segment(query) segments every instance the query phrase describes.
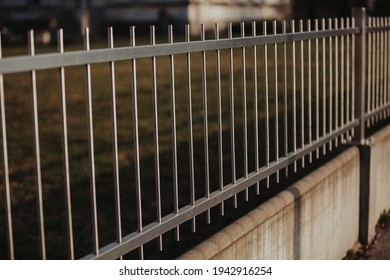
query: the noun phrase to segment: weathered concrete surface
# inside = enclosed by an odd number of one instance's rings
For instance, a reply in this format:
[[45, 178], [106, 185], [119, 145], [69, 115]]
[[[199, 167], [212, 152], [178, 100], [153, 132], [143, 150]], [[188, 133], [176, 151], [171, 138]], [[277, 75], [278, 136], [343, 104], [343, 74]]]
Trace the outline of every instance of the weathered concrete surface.
[[370, 181], [369, 220], [369, 241], [375, 236], [375, 227], [381, 214], [390, 209], [390, 124], [372, 136], [371, 155]]
[[358, 239], [359, 207], [359, 152], [357, 148], [352, 147], [328, 163], [238, 220], [193, 249], [182, 255], [179, 259], [340, 259], [344, 257], [348, 249], [354, 246]]

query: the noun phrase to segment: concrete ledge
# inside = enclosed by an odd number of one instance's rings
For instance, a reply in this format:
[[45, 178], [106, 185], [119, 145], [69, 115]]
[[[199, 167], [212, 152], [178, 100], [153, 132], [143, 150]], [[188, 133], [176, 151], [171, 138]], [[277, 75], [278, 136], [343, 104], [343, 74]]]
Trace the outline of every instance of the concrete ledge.
[[348, 249], [354, 246], [358, 239], [359, 207], [359, 152], [357, 148], [352, 147], [320, 168], [238, 220], [196, 247], [182, 255], [179, 259], [340, 259], [344, 256]]

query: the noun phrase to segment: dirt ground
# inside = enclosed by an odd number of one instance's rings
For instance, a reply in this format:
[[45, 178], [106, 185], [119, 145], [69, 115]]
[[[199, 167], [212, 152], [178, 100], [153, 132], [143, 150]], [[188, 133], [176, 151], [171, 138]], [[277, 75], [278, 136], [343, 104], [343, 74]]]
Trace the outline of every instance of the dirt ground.
[[352, 250], [347, 253], [345, 259], [350, 260], [390, 260], [390, 217], [389, 213], [382, 215], [378, 223], [376, 230], [376, 234], [372, 242], [366, 247], [361, 247], [355, 251]]

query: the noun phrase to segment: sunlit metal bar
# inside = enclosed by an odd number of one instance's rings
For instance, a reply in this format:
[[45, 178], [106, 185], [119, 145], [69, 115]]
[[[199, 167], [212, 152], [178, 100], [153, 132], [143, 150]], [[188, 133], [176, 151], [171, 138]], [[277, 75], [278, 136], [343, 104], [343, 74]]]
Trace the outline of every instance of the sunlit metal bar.
[[[284, 153], [285, 151], [284, 155], [287, 156], [289, 152], [288, 147], [288, 93], [287, 72], [287, 45], [285, 41], [283, 44], [283, 58], [284, 72], [283, 70], [284, 76], [284, 141]], [[283, 21], [282, 28], [283, 35], [284, 34], [286, 34], [286, 21]], [[285, 170], [285, 175], [288, 176], [288, 165]]]
[[[332, 37], [329, 37], [329, 132], [331, 133], [333, 129], [333, 42]], [[329, 19], [328, 24], [329, 31], [330, 30], [332, 30], [332, 19]], [[333, 141], [329, 142], [329, 150], [332, 151], [333, 147]]]
[[[6, 227], [8, 247], [9, 259], [11, 260], [15, 259], [14, 248], [13, 234], [12, 217], [11, 196], [10, 192], [9, 171], [8, 151], [6, 127], [5, 101], [4, 83], [3, 74], [0, 73], [0, 116], [1, 120], [0, 122], [1, 128], [0, 127], [1, 138], [2, 164], [3, 184], [3, 188], [5, 207], [5, 211]], [[0, 31], [0, 61], [2, 58], [2, 37]]]
[[[367, 56], [367, 110], [366, 108], [367, 113], [371, 113], [371, 102], [372, 94], [371, 96], [372, 82], [372, 37], [372, 33], [368, 31], [367, 37], [368, 35], [367, 51], [368, 49]], [[368, 19], [368, 26], [371, 27], [372, 25], [372, 19], [370, 16]], [[367, 126], [370, 127], [371, 125], [371, 119], [367, 117]]]
[[[65, 201], [66, 213], [67, 229], [68, 241], [69, 257], [72, 261], [74, 258], [74, 248], [73, 231], [72, 212], [71, 197], [70, 182], [69, 159], [68, 139], [67, 118], [66, 96], [65, 77], [65, 70], [63, 66], [59, 70], [60, 85], [61, 103], [61, 112], [62, 138], [63, 160], [65, 192]], [[63, 29], [60, 29], [57, 34], [58, 42], [58, 51], [62, 54], [64, 50]]]
[[[350, 88], [351, 90], [351, 69], [350, 65], [351, 57], [351, 50], [350, 37], [351, 36], [347, 35], [346, 40], [346, 89], [346, 121], [348, 124], [351, 120], [350, 112], [352, 111], [350, 110], [351, 104], [351, 96], [350, 98], [351, 93]], [[350, 18], [346, 18], [346, 28], [349, 28], [350, 24]], [[350, 133], [348, 130], [347, 135], [347, 140], [351, 139], [350, 138]]]
[[63, 54], [44, 54], [33, 57], [27, 56], [23, 56], [11, 58], [5, 58], [0, 61], [0, 72], [4, 74], [56, 68], [71, 66], [80, 66], [88, 64], [101, 63], [112, 61], [120, 61], [141, 58], [150, 58], [154, 56], [164, 56], [180, 54], [185, 54], [190, 52], [213, 51], [217, 49], [227, 49], [245, 47], [249, 47], [255, 45], [259, 45], [297, 41], [340, 35], [355, 34], [360, 31], [356, 29], [341, 29], [337, 31], [321, 31], [309, 33], [308, 32], [291, 34], [284, 34], [261, 36], [241, 38], [241, 37], [216, 40], [186, 42], [178, 42], [173, 45], [169, 44], [164, 44], [141, 46], [132, 48], [128, 47], [115, 48], [115, 50], [105, 49], [100, 49], [92, 50], [87, 53], [83, 51], [77, 51], [67, 52]]
[[[374, 30], [372, 33], [372, 73], [371, 88], [372, 86], [371, 93], [371, 111], [375, 111], [375, 107], [376, 103], [375, 101], [376, 93], [376, 33]], [[373, 126], [375, 123], [375, 115], [370, 115], [372, 116], [370, 121]], [[376, 28], [376, 18], [372, 17], [372, 26]]]
[[[265, 161], [265, 166], [268, 167], [270, 162], [270, 129], [269, 125], [270, 121], [269, 110], [269, 93], [268, 62], [268, 46], [264, 44], [264, 74], [265, 96], [265, 148], [265, 157], [266, 163]], [[263, 35], [266, 36], [267, 34], [267, 23], [265, 20], [263, 23]], [[269, 177], [267, 177], [267, 180], [266, 185], [268, 189], [269, 187]]]
[[[258, 85], [257, 62], [257, 47], [255, 44], [253, 47], [253, 92], [254, 114], [254, 142], [255, 164], [255, 171], [257, 172], [259, 169], [259, 125], [258, 118], [259, 120], [258, 107]], [[254, 38], [257, 34], [256, 33], [256, 22], [252, 22], [252, 35]], [[256, 184], [256, 194], [259, 195], [260, 193], [260, 184], [258, 181]]]
[[[178, 213], [179, 209], [179, 199], [178, 178], [178, 174], [177, 151], [177, 132], [176, 109], [176, 103], [175, 80], [175, 70], [174, 55], [169, 55], [170, 67], [170, 84], [171, 106], [171, 119], [172, 139], [172, 143], [173, 177], [174, 204], [174, 213]], [[168, 29], [168, 38], [170, 44], [174, 44], [173, 35], [173, 26], [169, 24]], [[180, 239], [180, 234], [179, 225], [175, 229], [176, 236], [176, 240], [179, 241]]]
[[[384, 33], [382, 29], [380, 32], [380, 63], [381, 61], [380, 70], [381, 75], [380, 78], [380, 107], [383, 107], [384, 85], [384, 59], [385, 61], [384, 52]], [[384, 26], [384, 21], [382, 16], [380, 19], [380, 27], [383, 28]], [[381, 112], [380, 117], [381, 121], [383, 119], [383, 115]]]
[[[312, 122], [312, 68], [312, 49], [311, 51], [312, 45], [312, 40], [309, 39], [308, 42], [308, 60], [307, 58], [308, 64], [308, 130], [309, 128], [308, 135], [309, 145], [311, 145], [313, 139]], [[311, 21], [309, 18], [307, 21], [307, 32], [311, 32]], [[311, 152], [309, 155], [309, 162], [312, 163], [313, 156]]]
[[[304, 62], [304, 42], [302, 39], [300, 42], [300, 59], [301, 79], [301, 147], [304, 147], [305, 143], [305, 119], [304, 121], [305, 115], [305, 108], [304, 97], [305, 93], [304, 86], [304, 67], [305, 69]], [[299, 26], [300, 32], [304, 32], [303, 27], [303, 20], [299, 20]], [[303, 157], [301, 161], [303, 169], [305, 166], [305, 158]]]
[[[341, 36], [341, 47], [340, 45], [341, 51], [341, 55], [340, 62], [341, 62], [340, 85], [341, 100], [340, 101], [341, 111], [340, 113], [341, 119], [340, 119], [342, 128], [345, 124], [344, 120], [345, 118], [345, 113], [344, 115], [345, 109], [345, 101], [344, 103], [345, 97], [345, 47], [345, 40], [344, 36]], [[344, 18], [341, 18], [341, 29], [345, 28]], [[342, 144], [345, 140], [345, 136], [343, 134], [341, 137]]]
[[[119, 170], [118, 147], [117, 117], [116, 102], [116, 94], [115, 71], [115, 62], [109, 62], [110, 70], [111, 89], [112, 121], [112, 130], [113, 152], [114, 181], [115, 199], [116, 223], [116, 230], [117, 240], [120, 244], [122, 241], [122, 229], [121, 216], [120, 193]], [[109, 48], [114, 49], [113, 29], [111, 26], [108, 30], [108, 42]]]
[[[32, 105], [32, 115], [33, 137], [34, 146], [35, 166], [36, 185], [37, 201], [37, 208], [38, 222], [40, 242], [40, 247], [42, 259], [46, 259], [45, 231], [44, 224], [43, 202], [42, 187], [41, 165], [40, 146], [39, 134], [38, 111], [37, 88], [36, 71], [33, 70], [31, 73], [31, 83]], [[34, 30], [30, 30], [28, 34], [29, 52], [31, 56], [35, 56]]]
[[[388, 99], [389, 81], [388, 76], [389, 72], [389, 35], [389, 31], [385, 31], [384, 37], [385, 43], [385, 52], [384, 75], [384, 84], [385, 82], [384, 91], [384, 105], [387, 106], [389, 101]], [[385, 16], [385, 21], [384, 26], [387, 27], [389, 23], [388, 20], [390, 18], [386, 17]], [[390, 112], [386, 111], [385, 111], [384, 115], [386, 119], [389, 115], [387, 114]]]
[[[335, 38], [335, 68], [334, 66], [335, 74], [335, 123], [335, 129], [337, 130], [339, 127], [339, 38], [337, 35]], [[335, 18], [334, 23], [334, 28], [336, 31], [339, 27], [338, 18]], [[337, 137], [335, 140], [335, 147], [337, 148], [339, 144], [339, 140]]]
[[[292, 93], [293, 103], [292, 108], [293, 114], [292, 119], [293, 125], [292, 123], [293, 129], [293, 152], [295, 153], [297, 149], [297, 105], [296, 98], [297, 92], [296, 94], [297, 89], [296, 82], [296, 45], [294, 40], [292, 43], [292, 80], [293, 84]], [[295, 22], [293, 19], [291, 22], [291, 33], [295, 33]], [[297, 162], [294, 162], [294, 172], [297, 172]]]
[[[373, 47], [373, 54], [372, 52], [373, 57], [372, 59], [373, 63], [372, 69], [373, 71], [372, 84], [372, 110], [375, 110], [376, 108], [377, 89], [376, 84], [377, 86], [377, 78], [376, 80], [377, 74], [377, 33], [375, 32], [373, 32], [373, 44], [372, 49]], [[375, 119], [375, 115], [373, 115], [373, 118], [372, 116], [371, 120], [374, 125], [376, 123]], [[373, 27], [376, 27], [376, 18], [373, 18]]]
[[[234, 83], [234, 57], [233, 50], [231, 47], [229, 50], [229, 61], [230, 63], [229, 74], [230, 102], [230, 130], [231, 136], [230, 134], [231, 140], [231, 159], [232, 179], [232, 183], [235, 184], [237, 179], [236, 176], [236, 170], [235, 147], [235, 108]], [[233, 32], [232, 23], [229, 23], [228, 28], [228, 37], [233, 40]], [[237, 208], [237, 197], [235, 194], [233, 204], [234, 202], [234, 207]]]
[[[326, 38], [322, 38], [322, 73], [323, 79], [322, 83], [323, 89], [323, 105], [323, 115], [322, 128], [323, 132], [322, 133], [324, 137], [326, 134], [326, 85], [326, 69], [327, 71], [326, 64]], [[322, 19], [322, 30], [326, 30], [326, 23], [325, 19]], [[324, 145], [323, 150], [323, 155], [326, 155], [326, 145]]]
[[[135, 185], [136, 195], [137, 219], [137, 223], [138, 231], [141, 235], [143, 231], [142, 208], [142, 199], [141, 197], [142, 193], [141, 189], [140, 168], [140, 155], [139, 136], [138, 113], [138, 103], [137, 80], [137, 64], [135, 59], [131, 60], [132, 68], [132, 91], [133, 113], [133, 127], [134, 149]], [[135, 28], [133, 25], [130, 29], [130, 46], [135, 47]], [[144, 252], [143, 243], [139, 246], [139, 255], [140, 259], [144, 259]]]
[[[279, 160], [279, 105], [278, 101], [279, 99], [278, 94], [279, 96], [278, 85], [279, 82], [278, 77], [278, 46], [275, 42], [274, 47], [274, 66], [275, 98], [275, 161], [278, 162]], [[275, 36], [277, 33], [277, 21], [273, 21], [273, 32]], [[279, 183], [280, 177], [280, 173], [278, 170], [276, 173], [276, 179], [277, 183]]]
[[[319, 106], [319, 85], [320, 87], [319, 78], [319, 42], [317, 37], [315, 40], [315, 55], [316, 81], [316, 139], [318, 142], [319, 138], [319, 113], [320, 115]], [[318, 32], [318, 21], [319, 20], [315, 19], [315, 32]], [[319, 156], [319, 149], [317, 149], [316, 152], [316, 157], [318, 160]]]
[[[92, 100], [92, 93], [91, 72], [91, 68], [90, 64], [86, 64], [86, 84], [87, 106], [88, 137], [89, 155], [90, 188], [91, 196], [92, 218], [93, 243], [95, 255], [98, 255], [99, 253], [98, 223], [97, 211], [96, 190], [95, 162], [94, 153], [93, 123]], [[89, 29], [87, 27], [84, 34], [84, 46], [86, 51], [90, 51]]]
[[[386, 62], [387, 70], [387, 77], [386, 75], [387, 83], [387, 101], [386, 105], [389, 105], [390, 101], [390, 65], [390, 60], [388, 56], [390, 55], [390, 32], [388, 29], [386, 32], [387, 37], [386, 42], [387, 40], [387, 64]], [[389, 28], [390, 26], [390, 17], [386, 17], [387, 21], [386, 27]], [[389, 118], [390, 114], [390, 106], [388, 111], [387, 109], [387, 115]]]
[[[216, 50], [216, 71], [217, 93], [217, 107], [218, 129], [218, 164], [219, 184], [219, 188], [222, 192], [224, 186], [223, 177], [223, 145], [222, 141], [223, 141], [222, 112], [222, 103], [221, 80], [221, 63], [220, 50]], [[215, 39], [219, 41], [219, 26], [216, 22], [215, 27]], [[220, 206], [220, 214], [224, 216], [224, 202], [222, 202]]]
[[[195, 206], [196, 197], [195, 194], [195, 186], [194, 179], [195, 181], [194, 166], [194, 152], [193, 125], [192, 102], [192, 96], [191, 73], [191, 54], [187, 52], [186, 56], [187, 64], [187, 94], [188, 126], [188, 130], [189, 152], [189, 157], [190, 179], [191, 205]], [[190, 42], [190, 25], [186, 25], [185, 30], [185, 36], [186, 42]], [[196, 232], [196, 217], [193, 217], [192, 222], [192, 232]]]
[[[381, 76], [380, 69], [380, 38], [380, 33], [379, 29], [376, 33], [376, 39], [377, 37], [375, 49], [376, 49], [376, 82], [375, 99], [376, 103], [375, 109], [378, 109], [380, 105], [380, 74]], [[378, 27], [380, 26], [380, 20], [377, 16], [375, 25]], [[379, 114], [375, 116], [375, 121], [378, 122], [379, 118]]]
[[[247, 95], [246, 72], [246, 51], [245, 47], [242, 47], [241, 50], [242, 76], [242, 98], [243, 120], [243, 144], [244, 166], [244, 177], [248, 177], [248, 145], [247, 118]], [[245, 38], [245, 23], [241, 21], [240, 28], [241, 37]], [[246, 189], [245, 192], [245, 200], [247, 201], [249, 200], [248, 193], [248, 189]]]
[[[153, 125], [154, 147], [155, 174], [156, 201], [156, 208], [157, 222], [160, 223], [162, 218], [161, 201], [160, 163], [159, 141], [158, 118], [158, 109], [157, 86], [157, 74], [156, 57], [152, 57], [151, 61], [152, 73], [152, 91], [153, 113]], [[155, 26], [150, 26], [150, 36], [151, 44], [155, 46]], [[163, 248], [162, 239], [162, 234], [158, 238], [158, 247], [161, 252]]]
[[[202, 51], [202, 82], [203, 104], [203, 122], [204, 144], [204, 160], [205, 164], [204, 168], [205, 174], [205, 184], [206, 198], [208, 198], [210, 193], [210, 185], [209, 174], [210, 170], [209, 165], [209, 149], [208, 118], [208, 108], [207, 103], [208, 99], [207, 94], [207, 87], [206, 56], [206, 52]], [[201, 40], [204, 41], [206, 40], [205, 35], [205, 28], [204, 24], [201, 24]], [[206, 215], [207, 223], [210, 223], [210, 209], [208, 209]]]
[[366, 114], [365, 117], [368, 118], [373, 118], [377, 116], [378, 115], [382, 114], [387, 110], [389, 110], [390, 106], [390, 105], [385, 106], [387, 107], [380, 107], [371, 111], [371, 112]]
[[[352, 34], [352, 39], [351, 37], [352, 42], [351, 49], [351, 64], [352, 62], [351, 69], [352, 73], [351, 82], [351, 121], [355, 119], [355, 109], [356, 103], [355, 105], [356, 99], [356, 87], [355, 83], [356, 79], [356, 64], [355, 59], [356, 61], [355, 49], [355, 45], [356, 43], [355, 38], [355, 34]], [[354, 16], [351, 20], [352, 27], [355, 27], [356, 24]], [[355, 130], [356, 129], [352, 128], [352, 138], [356, 137], [355, 136]]]
[[[368, 60], [369, 66], [369, 70], [370, 88], [368, 98], [368, 113], [371, 113], [374, 109], [375, 100], [374, 102], [375, 89], [375, 49], [374, 51], [375, 45], [375, 36], [376, 35], [371, 32], [368, 33], [369, 45]], [[373, 26], [373, 18], [369, 17], [369, 26]], [[372, 118], [367, 119], [369, 127], [372, 123]]]

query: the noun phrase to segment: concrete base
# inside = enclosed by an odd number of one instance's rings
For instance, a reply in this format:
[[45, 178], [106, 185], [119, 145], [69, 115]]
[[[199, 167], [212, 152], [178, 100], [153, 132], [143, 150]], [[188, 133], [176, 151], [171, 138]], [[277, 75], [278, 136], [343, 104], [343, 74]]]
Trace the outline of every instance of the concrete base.
[[359, 231], [359, 151], [356, 147], [352, 147], [328, 163], [238, 220], [193, 249], [182, 255], [179, 259], [319, 259], [340, 259], [344, 257], [346, 252], [357, 243]]
[[375, 227], [381, 214], [390, 208], [390, 125], [389, 125], [372, 136], [370, 145], [371, 149], [371, 156], [370, 160], [371, 164], [370, 171], [370, 190], [369, 201], [370, 209], [368, 219], [368, 237], [370, 242], [375, 234]]

